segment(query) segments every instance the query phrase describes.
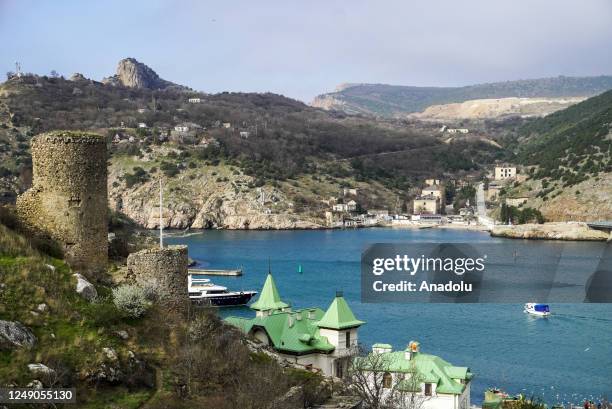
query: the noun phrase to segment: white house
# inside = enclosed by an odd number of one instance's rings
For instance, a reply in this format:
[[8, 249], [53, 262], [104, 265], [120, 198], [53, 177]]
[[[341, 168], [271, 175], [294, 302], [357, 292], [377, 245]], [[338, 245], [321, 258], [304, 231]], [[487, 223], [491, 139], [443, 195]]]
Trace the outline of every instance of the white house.
[[371, 374], [369, 378], [371, 383], [379, 381], [378, 385], [382, 385], [383, 390], [382, 399], [389, 399], [393, 396], [410, 401], [421, 403], [420, 409], [470, 409], [470, 385], [473, 375], [468, 367], [460, 367], [454, 366], [438, 356], [422, 353], [418, 342], [412, 340], [404, 351], [393, 351], [390, 344], [374, 344], [371, 354], [382, 354], [380, 360], [368, 360], [364, 357], [365, 362], [378, 362], [381, 368], [376, 368], [378, 375]]
[[337, 292], [336, 296], [326, 311], [319, 308], [307, 308], [293, 311], [289, 304], [282, 301], [270, 272], [267, 277], [259, 297], [250, 307], [256, 314], [255, 318], [229, 317], [224, 320], [261, 343], [271, 347], [284, 359], [305, 369], [320, 372], [326, 376], [344, 377], [347, 373], [349, 361], [358, 352], [358, 328], [366, 322], [356, 319], [341, 292]]
[[189, 128], [190, 129], [187, 125], [176, 125], [174, 128], [175, 131], [178, 132], [183, 132], [181, 133], [189, 132]]
[[227, 122], [223, 122], [225, 123], [222, 123], [222, 127], [226, 129], [232, 128], [231, 127], [231, 123]]
[[188, 102], [193, 104], [200, 103], [201, 101], [201, 99], [196, 97], [192, 98], [190, 98], [189, 97]]
[[142, 122], [141, 122], [139, 123], [138, 124], [138, 128], [147, 128], [147, 127], [146, 123]]
[[240, 137], [245, 138], [243, 139], [248, 139], [250, 133], [247, 131], [240, 131]]
[[336, 204], [335, 203], [332, 207], [332, 210], [336, 212], [348, 212], [348, 204], [340, 203]]
[[511, 179], [515, 178], [517, 174], [517, 170], [516, 167], [512, 166], [496, 166], [494, 172], [494, 176], [495, 180], [502, 180]]
[[357, 210], [357, 202], [353, 201], [355, 200], [350, 200], [347, 204], [347, 209], [349, 212], [353, 212]]

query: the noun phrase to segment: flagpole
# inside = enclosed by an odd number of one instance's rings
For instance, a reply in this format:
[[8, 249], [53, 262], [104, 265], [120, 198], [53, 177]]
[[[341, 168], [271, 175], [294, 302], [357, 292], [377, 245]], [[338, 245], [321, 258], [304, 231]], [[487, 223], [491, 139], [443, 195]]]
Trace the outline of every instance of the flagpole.
[[160, 249], [163, 249], [163, 223], [162, 206], [163, 202], [162, 191], [162, 181], [160, 177], [159, 184], [159, 220], [160, 238], [159, 236]]

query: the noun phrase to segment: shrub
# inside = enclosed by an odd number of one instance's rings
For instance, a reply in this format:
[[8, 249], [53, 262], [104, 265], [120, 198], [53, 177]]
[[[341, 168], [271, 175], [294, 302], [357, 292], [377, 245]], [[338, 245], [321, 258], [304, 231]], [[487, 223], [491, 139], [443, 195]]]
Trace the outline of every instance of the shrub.
[[153, 304], [147, 298], [147, 292], [142, 288], [135, 285], [123, 285], [113, 289], [113, 300], [116, 307], [127, 316], [131, 318], [137, 318], [142, 317], [151, 306]]

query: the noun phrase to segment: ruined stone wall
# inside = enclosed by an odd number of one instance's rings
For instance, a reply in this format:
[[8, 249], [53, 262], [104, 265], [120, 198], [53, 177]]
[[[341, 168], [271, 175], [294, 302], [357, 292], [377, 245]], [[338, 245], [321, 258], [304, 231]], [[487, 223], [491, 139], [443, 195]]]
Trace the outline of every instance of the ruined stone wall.
[[66, 259], [73, 268], [92, 273], [103, 271], [106, 267], [108, 254], [107, 243], [108, 226], [107, 187], [107, 152], [105, 139], [99, 135], [81, 132], [56, 131], [37, 135], [32, 141], [33, 187], [17, 198], [17, 211], [20, 218], [28, 229], [45, 234], [61, 243], [64, 247]]
[[158, 288], [158, 293], [162, 304], [177, 307], [183, 306], [188, 300], [188, 250], [186, 245], [175, 245], [162, 248], [147, 249], [129, 255], [127, 261], [128, 277], [132, 279], [139, 284], [155, 284]]

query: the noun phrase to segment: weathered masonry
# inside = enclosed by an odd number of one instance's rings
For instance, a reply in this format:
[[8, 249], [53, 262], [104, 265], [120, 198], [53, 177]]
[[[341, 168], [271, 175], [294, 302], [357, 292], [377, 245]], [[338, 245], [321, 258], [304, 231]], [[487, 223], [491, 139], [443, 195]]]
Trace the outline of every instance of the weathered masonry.
[[157, 288], [161, 303], [170, 307], [180, 308], [188, 298], [187, 292], [188, 282], [188, 251], [187, 246], [181, 245], [174, 245], [161, 248], [147, 249], [129, 255], [127, 260], [128, 276], [140, 285], [153, 285]]
[[102, 271], [106, 268], [108, 256], [107, 163], [107, 152], [105, 139], [97, 134], [67, 131], [56, 131], [38, 135], [32, 139], [33, 187], [17, 198], [17, 213], [24, 224], [30, 231], [44, 234], [58, 241], [64, 246], [65, 256], [71, 267], [93, 273]]

